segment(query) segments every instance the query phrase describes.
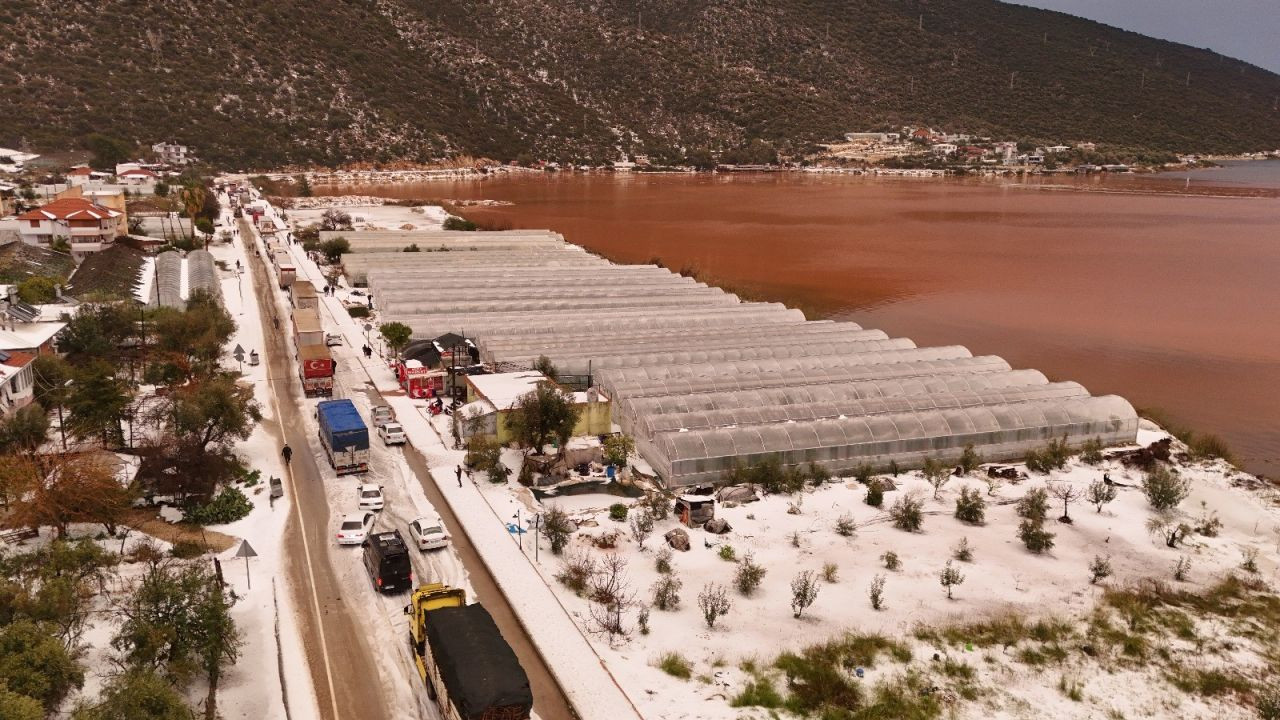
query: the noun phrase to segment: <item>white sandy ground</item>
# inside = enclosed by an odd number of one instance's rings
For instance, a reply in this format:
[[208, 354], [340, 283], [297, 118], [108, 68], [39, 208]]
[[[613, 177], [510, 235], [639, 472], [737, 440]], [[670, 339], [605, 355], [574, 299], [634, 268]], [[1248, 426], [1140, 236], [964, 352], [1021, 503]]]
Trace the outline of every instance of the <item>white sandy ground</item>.
[[[1184, 470], [1195, 481], [1192, 496], [1181, 506], [1187, 519], [1202, 514], [1201, 502], [1224, 520], [1223, 532], [1217, 538], [1193, 537], [1179, 550], [1168, 549], [1144, 529], [1150, 512], [1137, 484], [1140, 476], [1111, 463], [1092, 468], [1075, 462], [1064, 471], [1003, 487], [990, 499], [985, 526], [967, 526], [952, 518], [955, 496], [966, 483], [987, 490], [980, 478], [954, 478], [936, 502], [918, 473], [903, 474], [899, 490], [886, 494], [886, 508], [901, 492], [922, 492], [928, 514], [921, 534], [893, 530], [882, 512], [863, 504], [863, 490], [846, 479], [806, 492], [798, 516], [786, 513], [792, 497], [775, 496], [740, 507], [718, 509], [735, 529], [721, 538], [690, 530], [693, 550], [675, 555], [676, 571], [684, 583], [678, 612], [652, 611], [649, 636], [636, 634], [616, 648], [591, 630], [587, 603], [553, 581], [560, 564], [542, 541], [535, 565], [532, 533], [524, 535], [523, 550], [503, 526], [517, 515], [525, 522], [539, 507], [525, 488], [478, 483], [459, 488], [446, 480], [439, 485], [583, 717], [710, 718], [767, 717], [769, 711], [727, 705], [748, 678], [737, 666], [745, 658], [768, 664], [777, 654], [853, 631], [884, 633], [913, 646], [915, 667], [927, 670], [934, 651], [969, 664], [986, 692], [980, 699], [953, 707], [954, 717], [1037, 718], [1151, 717], [1250, 718], [1253, 712], [1222, 698], [1207, 701], [1172, 689], [1156, 670], [1102, 669], [1073, 659], [1037, 670], [1012, 661], [998, 650], [935, 648], [910, 636], [918, 625], [969, 622], [1012, 610], [1031, 615], [1077, 618], [1091, 610], [1102, 588], [1088, 584], [1088, 561], [1096, 554], [1110, 554], [1116, 575], [1105, 582], [1115, 586], [1150, 577], [1172, 582], [1172, 567], [1181, 554], [1194, 563], [1186, 589], [1199, 590], [1239, 567], [1244, 547], [1257, 547], [1263, 579], [1276, 580], [1280, 521], [1271, 492], [1231, 488], [1236, 473], [1219, 462]], [[1012, 501], [1048, 480], [1085, 486], [1106, 471], [1119, 482], [1133, 484], [1100, 514], [1082, 501], [1072, 505], [1073, 526], [1049, 520], [1049, 529], [1057, 534], [1055, 549], [1041, 557], [1029, 554], [1015, 536], [1017, 520]], [[436, 477], [449, 478], [464, 453], [452, 449], [445, 419], [430, 422], [420, 413], [423, 404], [399, 395], [390, 371], [379, 361], [354, 357], [343, 369], [368, 374], [391, 402], [415, 447], [424, 453]], [[614, 528], [622, 532], [620, 547], [638, 600], [647, 602], [654, 579], [653, 556], [674, 519], [659, 524], [641, 552], [624, 524], [609, 522], [603, 509], [619, 499], [612, 496], [581, 496], [562, 500], [581, 520], [592, 514], [599, 526], [577, 532], [571, 548], [585, 545], [584, 536]], [[839, 565], [839, 581], [823, 585], [816, 602], [800, 621], [792, 618], [788, 585], [798, 569], [820, 570], [827, 561]], [[733, 545], [739, 557], [749, 551], [769, 572], [761, 588], [748, 600], [732, 589], [733, 566], [704, 543]], [[696, 607], [696, 595], [706, 581], [729, 585], [734, 608], [711, 632], [707, 630]], [[974, 562], [956, 564], [967, 578], [948, 602], [936, 576], [962, 536], [974, 546]], [[323, 298], [326, 330], [338, 329], [353, 348], [363, 343], [362, 323], [347, 317], [338, 298]], [[654, 667], [659, 656], [673, 649], [686, 655], [706, 682], [673, 679]], [[878, 572], [887, 575], [885, 610], [873, 612], [867, 599], [867, 583]], [[1083, 684], [1084, 702], [1072, 702], [1057, 689], [1063, 675]], [[846, 539], [833, 532], [836, 519], [848, 512], [859, 526], [855, 537]], [[883, 657], [863, 681], [869, 684], [902, 671]], [[889, 548], [900, 554], [904, 565], [897, 573], [884, 570], [878, 558]], [[322, 275], [294, 246], [301, 274], [317, 281]], [[1258, 663], [1257, 653], [1240, 650], [1233, 659], [1237, 670]], [[1144, 445], [1164, 435], [1146, 424], [1138, 440]], [[507, 450], [503, 461], [517, 468], [519, 454]], [[800, 533], [800, 548], [792, 547], [787, 536]], [[1205, 668], [1224, 661], [1204, 656]]]
[[[409, 207], [394, 205], [366, 205], [364, 206], [343, 206], [339, 208], [351, 216], [355, 230], [397, 230], [401, 229], [426, 231], [441, 230], [444, 222], [449, 216], [440, 206], [425, 206]], [[286, 216], [300, 228], [319, 223], [323, 214], [330, 207], [316, 207], [318, 208], [286, 210]]]

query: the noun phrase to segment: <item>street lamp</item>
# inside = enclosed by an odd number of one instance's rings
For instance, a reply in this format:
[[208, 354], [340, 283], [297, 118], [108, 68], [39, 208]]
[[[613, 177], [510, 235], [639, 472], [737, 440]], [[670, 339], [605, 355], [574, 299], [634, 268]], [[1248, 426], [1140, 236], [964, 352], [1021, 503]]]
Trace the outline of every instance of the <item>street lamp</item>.
[[523, 531], [520, 522], [520, 511], [518, 507], [514, 516], [512, 516], [516, 521], [515, 525], [516, 531], [515, 533], [517, 537], [518, 543], [523, 552]]

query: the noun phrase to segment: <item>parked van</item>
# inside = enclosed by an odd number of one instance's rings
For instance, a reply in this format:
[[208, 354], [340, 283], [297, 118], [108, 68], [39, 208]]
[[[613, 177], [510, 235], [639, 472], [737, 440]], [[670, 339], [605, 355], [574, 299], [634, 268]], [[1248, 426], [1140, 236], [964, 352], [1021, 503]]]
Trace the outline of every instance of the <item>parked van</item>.
[[372, 533], [364, 543], [364, 563], [377, 590], [381, 592], [402, 591], [410, 589], [412, 584], [412, 569], [406, 544], [398, 530], [387, 532]]

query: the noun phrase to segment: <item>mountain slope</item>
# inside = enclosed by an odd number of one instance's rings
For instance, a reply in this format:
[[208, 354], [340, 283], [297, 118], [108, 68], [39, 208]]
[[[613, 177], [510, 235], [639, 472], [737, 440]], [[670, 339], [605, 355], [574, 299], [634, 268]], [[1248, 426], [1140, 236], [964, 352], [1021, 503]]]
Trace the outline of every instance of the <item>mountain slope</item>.
[[1071, 142], [1088, 139], [1150, 149], [1223, 152], [1280, 147], [1280, 76], [1212, 52], [1154, 39], [1057, 13], [985, 0], [595, 0], [493, 0], [452, 4], [419, 0], [275, 0], [257, 5], [229, 0], [106, 0], [98, 4], [11, 0], [0, 6], [0, 145], [58, 149], [96, 130], [145, 143], [170, 138], [193, 145], [205, 159], [257, 166], [285, 163], [436, 158], [464, 152], [509, 160], [524, 152], [538, 157], [610, 159], [619, 147], [660, 155], [683, 146], [731, 147], [757, 137], [798, 147], [851, 130], [910, 121], [998, 136]]

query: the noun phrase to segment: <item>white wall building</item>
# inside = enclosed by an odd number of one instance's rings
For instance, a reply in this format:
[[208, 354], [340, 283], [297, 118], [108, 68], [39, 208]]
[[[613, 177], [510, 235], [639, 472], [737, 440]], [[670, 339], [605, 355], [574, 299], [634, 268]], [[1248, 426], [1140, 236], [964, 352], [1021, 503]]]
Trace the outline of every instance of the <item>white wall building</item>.
[[152, 145], [152, 150], [160, 161], [168, 164], [179, 165], [184, 165], [190, 162], [189, 150], [187, 146], [174, 143], [168, 143], [162, 142]]
[[56, 239], [68, 240], [73, 257], [78, 263], [89, 253], [99, 251], [111, 245], [117, 235], [118, 219], [122, 213], [82, 198], [69, 197], [58, 199], [18, 216], [19, 233], [23, 241], [29, 244], [47, 247]]

